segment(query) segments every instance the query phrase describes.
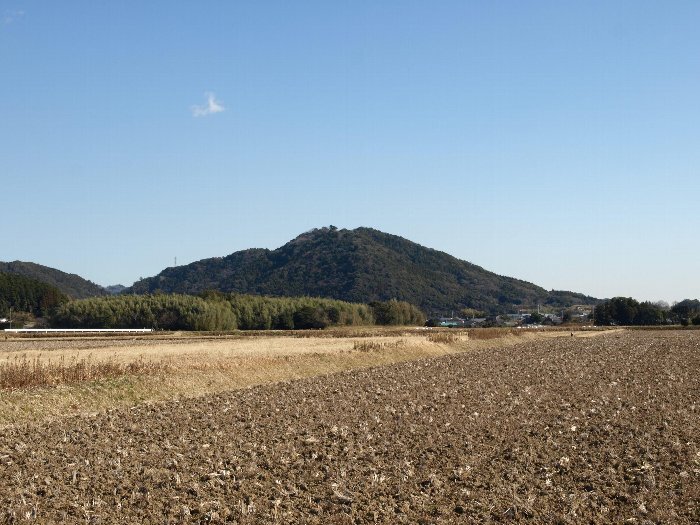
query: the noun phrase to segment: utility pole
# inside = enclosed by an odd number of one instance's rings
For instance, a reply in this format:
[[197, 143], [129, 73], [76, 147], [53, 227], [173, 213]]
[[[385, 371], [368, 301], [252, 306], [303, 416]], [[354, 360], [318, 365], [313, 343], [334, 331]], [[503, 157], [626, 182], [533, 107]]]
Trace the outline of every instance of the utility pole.
[[9, 328], [12, 329], [12, 307], [10, 307], [9, 310]]

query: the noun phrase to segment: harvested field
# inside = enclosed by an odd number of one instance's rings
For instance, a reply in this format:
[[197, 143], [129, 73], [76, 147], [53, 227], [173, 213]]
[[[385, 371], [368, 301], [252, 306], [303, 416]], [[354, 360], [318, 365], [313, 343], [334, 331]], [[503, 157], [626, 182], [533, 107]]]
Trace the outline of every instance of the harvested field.
[[[370, 328], [316, 331], [240, 333], [227, 334], [176, 333], [139, 336], [21, 337], [0, 340], [0, 427], [28, 420], [48, 419], [73, 414], [86, 413], [183, 396], [190, 397], [280, 381], [314, 376], [482, 348], [509, 345], [536, 334], [519, 332], [517, 336], [506, 330], [480, 330], [473, 341], [469, 331]], [[442, 334], [449, 338], [433, 338]]]
[[454, 354], [187, 399], [150, 403], [88, 416], [58, 418], [48, 422], [15, 424], [0, 431], [0, 523], [357, 523], [700, 523], [700, 332], [611, 332], [600, 337], [535, 338], [505, 347], [478, 347]]

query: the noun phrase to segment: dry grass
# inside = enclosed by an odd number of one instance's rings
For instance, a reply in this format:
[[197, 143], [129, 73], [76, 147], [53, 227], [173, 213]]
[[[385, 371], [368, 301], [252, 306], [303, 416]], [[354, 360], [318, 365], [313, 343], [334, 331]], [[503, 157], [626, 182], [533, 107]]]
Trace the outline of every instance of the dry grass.
[[[484, 340], [499, 339], [512, 336], [517, 337], [536, 335], [538, 337], [545, 335], [548, 337], [562, 337], [566, 335], [570, 335], [572, 329], [568, 327], [563, 327], [509, 328], [494, 327], [492, 328], [480, 328], [468, 330], [469, 339], [474, 340]], [[577, 328], [572, 330], [579, 334], [583, 332]]]
[[513, 337], [519, 337], [532, 332], [510, 328], [478, 328], [472, 329], [438, 328], [430, 331], [426, 337], [429, 342], [441, 344], [451, 344], [458, 343], [465, 340], [476, 341], [501, 340]]
[[451, 329], [444, 331], [437, 331], [429, 333], [426, 338], [428, 342], [438, 344], [449, 345], [462, 342], [471, 339], [469, 332], [465, 330], [458, 330]]
[[83, 340], [47, 341], [36, 340], [0, 343], [0, 352], [8, 356], [23, 355], [30, 359], [55, 360], [62, 356], [67, 359], [80, 359], [89, 357], [95, 360], [113, 360], [120, 363], [129, 363], [135, 360], [157, 361], [168, 360], [175, 369], [216, 366], [245, 358], [273, 357], [277, 358], [294, 357], [309, 354], [329, 354], [336, 355], [355, 350], [355, 341], [370, 341], [381, 344], [386, 349], [398, 344], [408, 346], [425, 344], [423, 333], [414, 333], [405, 337], [380, 335], [373, 337], [311, 337], [299, 338], [295, 336], [266, 335], [239, 337], [188, 338], [168, 340], [146, 340], [120, 341], [120, 345], [104, 346], [104, 342]]
[[114, 376], [100, 380], [60, 385], [48, 388], [21, 389], [0, 391], [0, 427], [17, 424], [30, 420], [54, 419], [73, 414], [98, 412], [118, 407], [131, 406], [145, 402], [156, 402], [179, 397], [192, 397], [245, 388], [257, 385], [317, 376], [355, 369], [377, 366], [453, 353], [451, 349], [409, 340], [403, 345], [390, 341], [379, 341], [372, 351], [353, 350], [354, 340], [345, 339], [346, 348], [333, 351], [301, 351], [275, 356], [268, 347], [256, 355], [250, 354], [232, 358], [223, 358], [214, 351], [210, 353], [181, 354], [178, 358], [169, 359], [169, 368], [164, 373]]
[[[191, 397], [245, 388], [260, 384], [291, 380], [484, 348], [496, 348], [520, 343], [524, 337], [517, 331], [491, 330], [381, 330], [356, 328], [336, 331], [336, 337], [329, 332], [305, 332], [306, 338], [288, 333], [241, 336], [237, 334], [167, 336], [155, 338], [122, 338], [118, 339], [74, 338], [21, 339], [0, 341], [1, 371], [7, 378], [4, 389], [0, 389], [0, 427], [29, 420], [52, 419], [72, 414], [97, 412], [114, 408], [181, 397]], [[539, 337], [543, 335], [530, 333], [525, 337]]]
[[468, 333], [471, 340], [486, 340], [497, 339], [509, 336], [521, 336], [528, 331], [526, 331], [510, 328], [479, 328], [475, 329], [470, 329]]
[[386, 349], [395, 348], [400, 348], [406, 346], [406, 340], [400, 339], [392, 342], [383, 342], [372, 340], [358, 340], [354, 341], [353, 346], [353, 350], [364, 352], [375, 351], [381, 351]]
[[0, 389], [9, 390], [36, 387], [44, 387], [107, 379], [128, 375], [160, 374], [166, 371], [168, 367], [165, 362], [147, 361], [141, 358], [127, 363], [121, 363], [111, 359], [103, 360], [94, 360], [90, 357], [80, 359], [76, 357], [68, 358], [62, 354], [56, 361], [41, 359], [41, 355], [31, 358], [24, 355], [8, 357], [0, 365]]

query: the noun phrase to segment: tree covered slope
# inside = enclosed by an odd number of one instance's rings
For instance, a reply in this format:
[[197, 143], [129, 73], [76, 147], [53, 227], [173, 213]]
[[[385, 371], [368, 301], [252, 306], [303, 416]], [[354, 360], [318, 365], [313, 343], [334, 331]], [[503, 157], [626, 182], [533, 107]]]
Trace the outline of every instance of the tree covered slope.
[[388, 300], [393, 298], [417, 305], [429, 314], [465, 308], [472, 308], [489, 312], [502, 312], [538, 304], [559, 306], [595, 302], [595, 298], [569, 292], [550, 292], [531, 283], [495, 274], [475, 265], [434, 249], [427, 248], [400, 237], [368, 228], [341, 230], [332, 227], [317, 229], [304, 233], [276, 250], [252, 249], [236, 252], [225, 257], [206, 259], [182, 266], [168, 268], [156, 276], [138, 281], [126, 293], [149, 293], [156, 292], [199, 293], [206, 290], [280, 296], [318, 296], [365, 303]]
[[16, 274], [0, 272], [0, 317], [10, 316], [10, 311], [19, 312], [28, 312], [41, 317], [49, 313], [56, 307], [68, 301], [68, 297], [56, 287], [38, 280]]
[[95, 296], [107, 295], [108, 293], [100, 286], [75, 274], [71, 274], [52, 268], [31, 262], [14, 261], [12, 262], [0, 262], [0, 272], [15, 274], [31, 278], [54, 286], [62, 292], [72, 298], [77, 299], [85, 298]]

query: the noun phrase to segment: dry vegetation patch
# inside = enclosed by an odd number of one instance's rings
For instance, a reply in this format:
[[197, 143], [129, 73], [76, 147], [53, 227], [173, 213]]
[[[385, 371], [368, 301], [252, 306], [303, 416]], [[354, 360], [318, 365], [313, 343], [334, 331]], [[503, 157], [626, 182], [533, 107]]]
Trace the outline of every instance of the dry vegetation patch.
[[163, 361], [145, 360], [141, 358], [124, 363], [114, 359], [93, 360], [90, 355], [86, 358], [66, 358], [63, 354], [54, 361], [50, 359], [45, 360], [38, 356], [30, 358], [24, 354], [19, 356], [7, 357], [4, 362], [0, 363], [0, 389], [10, 390], [33, 387], [45, 387], [108, 379], [128, 375], [155, 375], [167, 372], [168, 364]]
[[26, 420], [61, 417], [73, 413], [88, 413], [150, 401], [164, 400], [180, 396], [188, 397], [248, 387], [259, 384], [296, 379], [462, 351], [471, 343], [444, 345], [429, 342], [422, 330], [364, 328], [306, 332], [304, 338], [290, 332], [247, 334], [170, 334], [153, 337], [20, 338], [0, 342], [0, 407], [0, 425], [16, 424]]

